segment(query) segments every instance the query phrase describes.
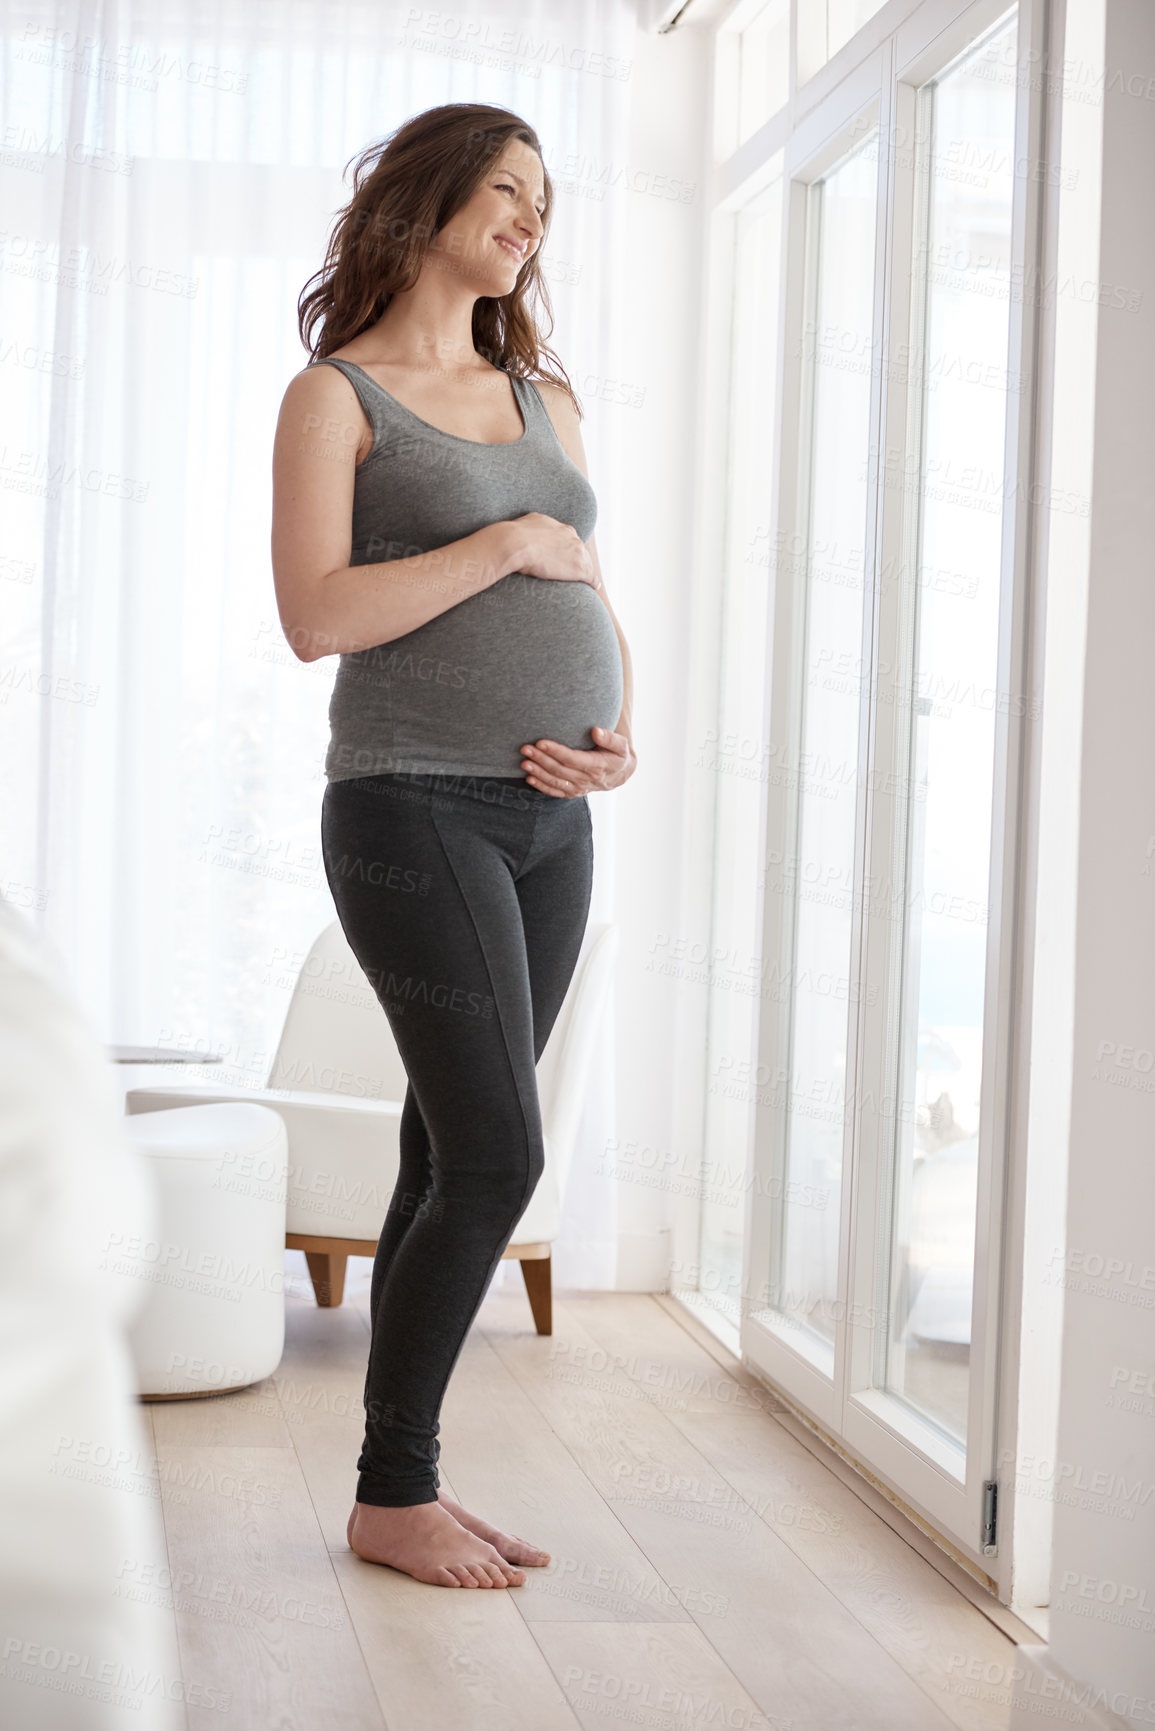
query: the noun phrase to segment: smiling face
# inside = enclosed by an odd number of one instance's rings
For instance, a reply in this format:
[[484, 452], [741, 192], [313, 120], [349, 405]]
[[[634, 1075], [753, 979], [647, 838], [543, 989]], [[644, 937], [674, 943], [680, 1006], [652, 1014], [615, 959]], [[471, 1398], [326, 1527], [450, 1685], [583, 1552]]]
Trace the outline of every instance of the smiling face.
[[510, 141], [464, 206], [438, 232], [427, 255], [427, 261], [467, 276], [480, 295], [498, 298], [512, 291], [524, 262], [537, 250], [543, 234], [544, 178], [542, 163], [533, 147], [516, 138]]

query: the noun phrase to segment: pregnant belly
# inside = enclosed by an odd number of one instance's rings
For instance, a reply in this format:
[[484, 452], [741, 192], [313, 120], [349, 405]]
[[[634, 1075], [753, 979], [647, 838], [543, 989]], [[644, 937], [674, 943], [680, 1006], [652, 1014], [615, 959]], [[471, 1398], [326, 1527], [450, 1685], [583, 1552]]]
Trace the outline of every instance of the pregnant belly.
[[387, 677], [393, 750], [429, 767], [443, 764], [484, 769], [491, 774], [518, 775], [521, 771], [520, 746], [547, 738], [579, 750], [593, 748], [592, 727], [614, 728], [622, 707], [623, 673], [618, 638], [605, 605], [591, 585], [512, 573], [401, 638], [367, 653], [375, 659], [377, 675]]

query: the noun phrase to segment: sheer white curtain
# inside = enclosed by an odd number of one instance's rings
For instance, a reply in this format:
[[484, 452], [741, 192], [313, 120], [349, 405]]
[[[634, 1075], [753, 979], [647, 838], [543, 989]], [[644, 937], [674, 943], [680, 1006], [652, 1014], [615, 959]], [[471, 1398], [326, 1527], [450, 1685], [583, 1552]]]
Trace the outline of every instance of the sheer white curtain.
[[[349, 0], [260, 0], [230, 9], [211, 0], [3, 0], [0, 261], [0, 489], [6, 526], [0, 546], [0, 740], [5, 788], [0, 890], [49, 932], [70, 962], [77, 995], [108, 1039], [226, 1052], [205, 1078], [263, 1081], [299, 957], [333, 913], [318, 848], [332, 658], [306, 667], [291, 656], [277, 620], [269, 557], [271, 440], [285, 383], [307, 360], [296, 331], [296, 296], [321, 261], [333, 212], [348, 198], [345, 162], [411, 114], [446, 101], [476, 99], [512, 107], [538, 129], [560, 195], [547, 256], [558, 350], [589, 411], [582, 430], [603, 515], [617, 436], [599, 421], [596, 382], [612, 376], [622, 292], [613, 275], [624, 223], [635, 0], [550, 0], [497, 12], [463, 0], [450, 12]], [[583, 1279], [580, 1251], [568, 1260], [569, 1277]]]

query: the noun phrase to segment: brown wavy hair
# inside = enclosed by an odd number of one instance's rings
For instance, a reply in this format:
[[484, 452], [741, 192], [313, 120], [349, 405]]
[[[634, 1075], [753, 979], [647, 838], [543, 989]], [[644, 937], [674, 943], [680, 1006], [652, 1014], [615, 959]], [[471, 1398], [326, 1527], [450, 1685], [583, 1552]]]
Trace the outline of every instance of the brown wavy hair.
[[[534, 129], [517, 115], [494, 105], [461, 102], [437, 106], [414, 116], [355, 158], [352, 198], [337, 214], [323, 265], [307, 282], [298, 300], [298, 329], [312, 360], [325, 358], [378, 321], [394, 293], [414, 287], [434, 236], [470, 198], [512, 139], [524, 141], [542, 158], [541, 143]], [[553, 207], [553, 189], [542, 159], [544, 186], [543, 232], [540, 243], [520, 269], [513, 289], [503, 297], [478, 297], [473, 307], [472, 332], [475, 349], [493, 364], [519, 376], [542, 378], [565, 389], [580, 418], [581, 406], [561, 362], [544, 340], [553, 330], [552, 308], [540, 265]]]

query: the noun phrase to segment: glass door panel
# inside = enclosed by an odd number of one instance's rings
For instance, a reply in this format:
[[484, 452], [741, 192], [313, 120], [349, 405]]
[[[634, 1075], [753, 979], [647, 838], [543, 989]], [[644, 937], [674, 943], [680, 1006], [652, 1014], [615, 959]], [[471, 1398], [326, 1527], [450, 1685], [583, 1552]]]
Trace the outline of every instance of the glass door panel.
[[782, 185], [780, 177], [738, 214], [735, 225], [734, 306], [731, 344], [731, 409], [727, 552], [722, 601], [719, 747], [712, 757], [716, 776], [713, 884], [707, 1050], [707, 1086], [700, 1198], [699, 1294], [734, 1331], [729, 1344], [736, 1344], [741, 1321], [742, 1253], [749, 1188], [746, 1171], [752, 1108], [751, 1072], [756, 1043], [758, 1011], [758, 902], [761, 873], [762, 788], [753, 753], [764, 732], [767, 607], [774, 572], [768, 544], [768, 483], [773, 457], [773, 413], [776, 384]]
[[1013, 21], [920, 91], [920, 130], [930, 145], [924, 185], [922, 257], [916, 260], [925, 343], [921, 383], [921, 458], [913, 668], [908, 710], [910, 752], [902, 978], [896, 1048], [898, 1069], [888, 1241], [882, 1249], [890, 1280], [880, 1384], [962, 1445], [967, 1431], [989, 893], [998, 682], [1004, 447], [1011, 269], [1015, 85], [986, 77], [992, 58], [1015, 52]]
[[838, 1311], [840, 1208], [847, 1098], [849, 1009], [854, 993], [852, 938], [863, 640], [863, 623], [877, 185], [877, 132], [810, 189], [810, 219], [815, 228], [813, 290], [804, 346], [811, 423], [800, 747], [793, 867], [794, 926], [789, 979], [790, 1050], [779, 1229], [777, 1308], [800, 1331], [799, 1348], [829, 1370]]

